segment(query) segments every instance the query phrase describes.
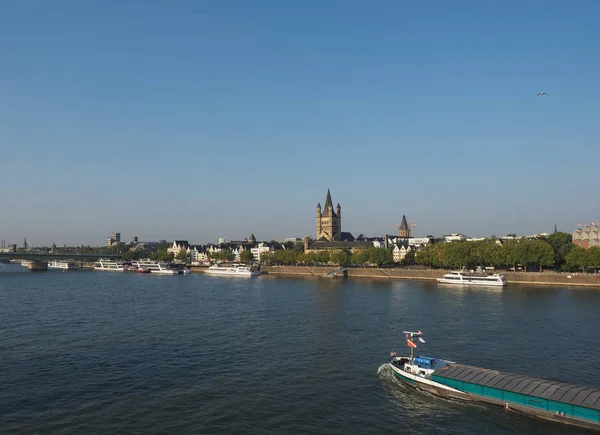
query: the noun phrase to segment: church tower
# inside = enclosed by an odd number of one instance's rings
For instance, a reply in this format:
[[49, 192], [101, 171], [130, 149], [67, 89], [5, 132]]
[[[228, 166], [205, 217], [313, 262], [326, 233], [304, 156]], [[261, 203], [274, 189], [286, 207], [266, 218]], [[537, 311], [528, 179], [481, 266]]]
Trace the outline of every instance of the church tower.
[[317, 217], [317, 227], [316, 238], [317, 240], [324, 239], [330, 241], [341, 240], [341, 205], [338, 203], [334, 211], [333, 203], [331, 197], [330, 190], [328, 189], [324, 208], [322, 210], [319, 202], [317, 205], [316, 211]]
[[405, 215], [404, 214], [400, 225], [398, 228], [398, 237], [403, 238], [410, 238], [411, 236], [411, 231], [407, 222]]

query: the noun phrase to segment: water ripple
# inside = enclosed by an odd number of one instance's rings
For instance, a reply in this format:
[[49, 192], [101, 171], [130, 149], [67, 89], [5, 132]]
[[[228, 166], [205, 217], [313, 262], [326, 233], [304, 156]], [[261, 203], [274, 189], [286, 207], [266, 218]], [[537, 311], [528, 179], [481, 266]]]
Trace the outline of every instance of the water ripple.
[[[403, 328], [424, 329], [429, 343], [423, 351], [471, 364], [600, 387], [600, 375], [595, 369], [600, 336], [594, 321], [600, 306], [600, 294], [593, 290], [546, 289], [511, 286], [507, 289], [491, 291], [439, 288], [429, 283], [266, 278], [233, 280], [197, 275], [173, 277], [87, 272], [34, 274], [0, 271], [0, 386], [0, 426], [4, 433], [19, 434], [123, 433], [128, 434], [188, 433], [217, 434], [279, 433], [380, 434], [388, 431], [419, 434], [506, 433], [564, 434], [563, 426], [505, 412], [502, 408], [437, 398], [405, 386], [394, 378], [385, 363], [391, 349], [403, 349]], [[572, 370], [565, 374], [558, 367], [568, 363]], [[568, 342], [571, 356], [561, 349]], [[587, 433], [569, 428], [570, 433]]]

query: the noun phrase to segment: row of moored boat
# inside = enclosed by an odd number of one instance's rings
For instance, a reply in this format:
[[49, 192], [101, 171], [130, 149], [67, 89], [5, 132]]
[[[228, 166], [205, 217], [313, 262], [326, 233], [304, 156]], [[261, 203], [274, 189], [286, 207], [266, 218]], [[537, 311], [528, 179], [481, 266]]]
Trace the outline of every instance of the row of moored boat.
[[190, 269], [181, 265], [173, 265], [166, 262], [151, 260], [138, 260], [130, 262], [121, 262], [105, 259], [99, 259], [94, 265], [94, 270], [103, 271], [128, 272], [151, 273], [165, 275], [190, 274]]

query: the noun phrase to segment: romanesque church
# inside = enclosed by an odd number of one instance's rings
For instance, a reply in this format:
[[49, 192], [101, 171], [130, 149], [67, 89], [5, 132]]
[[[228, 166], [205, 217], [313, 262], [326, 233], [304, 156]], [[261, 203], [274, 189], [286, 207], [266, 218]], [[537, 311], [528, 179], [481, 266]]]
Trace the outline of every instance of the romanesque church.
[[341, 207], [339, 203], [336, 206], [334, 211], [333, 203], [331, 197], [330, 190], [328, 189], [324, 208], [322, 210], [320, 203], [317, 204], [316, 211], [317, 224], [316, 229], [316, 240], [323, 242], [352, 242], [355, 240], [351, 233], [347, 232], [342, 232], [341, 219]]

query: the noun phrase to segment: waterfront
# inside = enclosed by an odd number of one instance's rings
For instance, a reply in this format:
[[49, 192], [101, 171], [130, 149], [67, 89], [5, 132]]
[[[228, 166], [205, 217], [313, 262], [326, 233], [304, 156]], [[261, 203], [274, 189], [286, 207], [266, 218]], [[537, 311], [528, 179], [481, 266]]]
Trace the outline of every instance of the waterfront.
[[8, 433], [379, 433], [389, 431], [424, 434], [445, 433], [591, 433], [507, 412], [501, 408], [435, 399], [400, 385], [384, 365], [391, 350], [405, 350], [402, 329], [422, 329], [428, 342], [423, 352], [478, 366], [600, 387], [600, 374], [596, 370], [600, 337], [596, 320], [600, 307], [600, 294], [594, 289], [510, 285], [506, 289], [440, 288], [433, 282], [261, 277], [253, 278], [208, 277], [202, 274], [170, 277], [86, 271], [31, 273], [18, 266], [0, 266], [0, 330], [2, 338], [0, 345], [0, 426]]

